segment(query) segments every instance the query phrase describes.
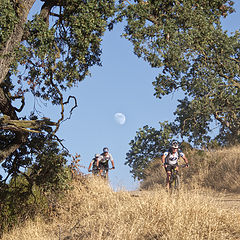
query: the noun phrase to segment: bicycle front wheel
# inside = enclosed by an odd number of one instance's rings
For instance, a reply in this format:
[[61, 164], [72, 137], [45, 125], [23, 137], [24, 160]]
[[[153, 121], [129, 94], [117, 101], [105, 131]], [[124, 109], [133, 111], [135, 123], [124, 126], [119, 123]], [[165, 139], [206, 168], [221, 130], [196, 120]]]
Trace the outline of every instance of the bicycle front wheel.
[[179, 188], [180, 190], [180, 176], [177, 174], [175, 177], [174, 188], [178, 190]]

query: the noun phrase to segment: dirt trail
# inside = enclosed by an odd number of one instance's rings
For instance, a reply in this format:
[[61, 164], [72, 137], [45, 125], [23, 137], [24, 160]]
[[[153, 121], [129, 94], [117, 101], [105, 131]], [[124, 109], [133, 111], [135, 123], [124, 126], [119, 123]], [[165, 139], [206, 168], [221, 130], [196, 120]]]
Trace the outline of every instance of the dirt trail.
[[[220, 205], [220, 207], [227, 209], [229, 209], [240, 212], [240, 194], [230, 193], [219, 193], [215, 194], [211, 193], [212, 198]], [[140, 197], [146, 195], [152, 194], [155, 192], [149, 191], [144, 190], [142, 191], [137, 190], [135, 191], [131, 191], [131, 196], [134, 197]]]
[[233, 210], [237, 210], [240, 211], [240, 194], [236, 194], [230, 193], [228, 194], [220, 194], [220, 195], [216, 197], [216, 201], [219, 202], [220, 206], [222, 206], [224, 208], [229, 208]]

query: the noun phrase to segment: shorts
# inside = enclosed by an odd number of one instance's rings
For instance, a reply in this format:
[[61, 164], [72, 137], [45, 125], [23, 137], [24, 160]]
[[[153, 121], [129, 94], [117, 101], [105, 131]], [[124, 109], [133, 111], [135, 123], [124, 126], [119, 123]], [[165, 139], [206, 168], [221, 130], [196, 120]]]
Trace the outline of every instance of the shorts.
[[108, 170], [109, 168], [108, 162], [102, 163], [103, 162], [99, 162], [99, 168], [102, 169]]
[[178, 164], [171, 165], [167, 164], [166, 165], [165, 169], [167, 173], [168, 172], [172, 172], [172, 170], [174, 170], [177, 165], [178, 167]]

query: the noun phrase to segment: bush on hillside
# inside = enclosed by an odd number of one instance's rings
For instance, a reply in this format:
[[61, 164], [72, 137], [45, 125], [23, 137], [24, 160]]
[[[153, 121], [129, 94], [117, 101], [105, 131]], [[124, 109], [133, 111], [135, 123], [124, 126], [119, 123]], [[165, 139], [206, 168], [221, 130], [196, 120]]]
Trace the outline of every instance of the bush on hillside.
[[70, 185], [71, 175], [70, 169], [63, 165], [61, 167], [50, 170], [51, 174], [47, 176], [42, 176], [41, 182], [39, 176], [32, 182], [27, 180], [30, 173], [31, 175], [31, 171], [27, 171], [24, 176], [17, 176], [11, 179], [9, 183], [1, 183], [0, 188], [0, 209], [1, 213], [0, 218], [0, 236], [5, 231], [9, 230], [17, 224], [22, 223], [28, 219], [33, 218], [39, 213], [43, 216], [48, 216], [53, 211], [56, 206], [56, 204], [60, 197], [63, 196], [65, 190], [69, 188]]

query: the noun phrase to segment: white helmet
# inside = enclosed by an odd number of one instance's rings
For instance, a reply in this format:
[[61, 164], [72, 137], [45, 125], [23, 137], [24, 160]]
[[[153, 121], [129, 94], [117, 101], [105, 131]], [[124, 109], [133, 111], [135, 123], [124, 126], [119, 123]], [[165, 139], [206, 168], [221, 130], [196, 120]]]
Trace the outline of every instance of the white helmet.
[[100, 154], [95, 154], [95, 158], [99, 158], [100, 156]]
[[178, 142], [175, 140], [174, 140], [171, 145], [172, 148], [179, 148]]
[[110, 150], [106, 147], [104, 147], [103, 150], [104, 153], [108, 153], [109, 151]]

